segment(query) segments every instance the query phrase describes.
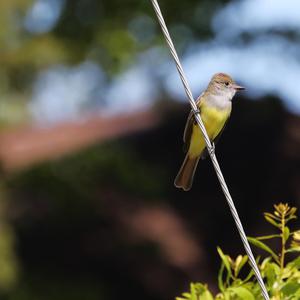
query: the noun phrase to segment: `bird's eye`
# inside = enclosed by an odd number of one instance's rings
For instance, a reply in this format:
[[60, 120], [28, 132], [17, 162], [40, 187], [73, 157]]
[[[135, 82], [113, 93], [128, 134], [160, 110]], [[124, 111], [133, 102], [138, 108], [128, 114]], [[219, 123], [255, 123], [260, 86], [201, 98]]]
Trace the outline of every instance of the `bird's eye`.
[[228, 86], [229, 86], [229, 82], [225, 82], [225, 85]]

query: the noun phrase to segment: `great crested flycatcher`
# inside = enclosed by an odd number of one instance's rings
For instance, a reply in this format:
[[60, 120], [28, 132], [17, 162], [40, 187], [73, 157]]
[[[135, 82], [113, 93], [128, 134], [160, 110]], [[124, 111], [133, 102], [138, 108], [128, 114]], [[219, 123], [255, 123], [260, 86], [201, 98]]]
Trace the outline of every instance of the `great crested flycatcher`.
[[[196, 102], [202, 120], [206, 129], [208, 135], [212, 143], [216, 142], [222, 132], [231, 112], [232, 105], [231, 101], [233, 97], [238, 90], [244, 90], [244, 88], [236, 84], [229, 75], [222, 73], [218, 73], [213, 76], [207, 88], [199, 97]], [[187, 151], [184, 161], [175, 179], [174, 183], [176, 187], [181, 188], [186, 191], [190, 190], [192, 185], [195, 172], [200, 157], [204, 157], [206, 144], [204, 140], [203, 135], [197, 123], [196, 123], [193, 111], [191, 111], [186, 122], [183, 139], [185, 148]]]

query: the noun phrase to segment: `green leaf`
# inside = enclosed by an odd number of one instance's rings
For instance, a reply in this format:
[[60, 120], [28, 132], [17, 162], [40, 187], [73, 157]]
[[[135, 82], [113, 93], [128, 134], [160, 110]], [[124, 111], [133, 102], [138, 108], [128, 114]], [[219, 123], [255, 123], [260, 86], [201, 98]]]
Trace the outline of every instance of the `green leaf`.
[[266, 215], [264, 216], [267, 221], [273, 225], [279, 228], [280, 228], [280, 224], [276, 222], [276, 221], [269, 217], [269, 216]]
[[292, 247], [288, 249], [284, 252], [289, 253], [296, 252], [300, 252], [300, 247]]
[[213, 297], [209, 290], [205, 290], [200, 296], [200, 299], [203, 300], [213, 300]]
[[199, 300], [197, 298], [196, 288], [195, 284], [191, 283], [190, 286], [191, 295], [190, 299], [193, 300]]
[[278, 277], [281, 272], [281, 270], [279, 266], [275, 263], [271, 262], [267, 262], [264, 267], [263, 271], [262, 272], [263, 276], [266, 278], [269, 286], [273, 286], [273, 285], [278, 279]]
[[266, 212], [264, 214], [265, 218], [266, 216], [274, 220], [276, 220], [280, 222], [281, 222], [281, 218], [276, 216], [270, 213]]
[[295, 294], [295, 296], [294, 294], [295, 298], [291, 298], [295, 300], [299, 299], [300, 295], [300, 289], [298, 289]]
[[297, 257], [297, 258], [292, 261], [288, 263], [286, 267], [289, 268], [293, 269], [292, 268], [300, 269], [300, 256]]
[[231, 300], [231, 297], [230, 292], [228, 289], [225, 293], [224, 291], [224, 299], [227, 300]]
[[243, 256], [239, 263], [239, 264], [236, 265], [235, 272], [235, 276], [237, 277], [240, 271], [245, 264], [248, 260], [248, 256], [244, 255], [246, 256]]
[[256, 237], [257, 240], [263, 240], [275, 238], [281, 238], [281, 235], [279, 234], [272, 234], [274, 235], [269, 235]]
[[255, 300], [255, 298], [254, 296], [248, 289], [241, 286], [239, 287], [230, 288], [229, 290], [237, 296], [238, 296], [238, 299], [245, 300]]
[[257, 247], [263, 249], [263, 250], [268, 252], [273, 257], [276, 262], [279, 262], [278, 256], [273, 252], [271, 248], [262, 242], [258, 240], [257, 239], [252, 237], [248, 237], [248, 241]]
[[268, 257], [264, 259], [261, 264], [261, 268], [262, 270], [267, 266], [265, 265], [269, 264], [272, 259], [271, 257]]
[[225, 266], [224, 263], [222, 263], [218, 274], [218, 284], [219, 288], [223, 293], [225, 289], [223, 281], [223, 274]]
[[292, 252], [300, 252], [300, 247], [291, 247], [293, 248], [289, 248], [289, 249], [285, 251], [285, 253]]
[[222, 251], [220, 247], [217, 247], [217, 250], [225, 266], [227, 271], [230, 275], [232, 274], [231, 271], [230, 262], [228, 258], [229, 257], [225, 255]]
[[294, 295], [300, 288], [300, 286], [298, 282], [296, 281], [291, 281], [293, 282], [288, 282], [282, 286], [284, 287], [281, 288], [281, 292], [286, 296]]
[[292, 207], [289, 212], [290, 215], [295, 215], [295, 214], [297, 210], [297, 208], [296, 207]]
[[191, 283], [190, 286], [190, 293], [184, 293], [181, 295], [185, 298], [178, 298], [178, 300], [186, 299], [195, 300], [200, 300], [198, 299], [205, 300], [213, 300], [213, 297], [209, 290], [208, 291], [207, 285], [205, 285], [201, 283]]
[[285, 244], [288, 239], [290, 235], [290, 231], [288, 227], [286, 226], [285, 225], [283, 232], [283, 239]]
[[249, 273], [243, 281], [245, 283], [251, 279], [252, 277], [253, 275], [254, 277], [254, 271], [251, 269]]
[[297, 217], [293, 215], [289, 216], [286, 220], [286, 222], [287, 222], [293, 219], [297, 219]]

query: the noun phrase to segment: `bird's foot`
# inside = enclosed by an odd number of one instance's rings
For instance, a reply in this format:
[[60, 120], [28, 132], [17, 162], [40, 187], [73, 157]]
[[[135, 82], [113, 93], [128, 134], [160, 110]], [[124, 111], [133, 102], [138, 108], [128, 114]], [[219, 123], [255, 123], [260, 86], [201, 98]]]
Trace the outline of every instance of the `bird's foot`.
[[196, 115], [201, 113], [199, 109], [195, 110], [194, 111], [195, 116]]
[[214, 142], [211, 142], [211, 146], [208, 150], [210, 154], [210, 155], [214, 155], [215, 153], [215, 146]]

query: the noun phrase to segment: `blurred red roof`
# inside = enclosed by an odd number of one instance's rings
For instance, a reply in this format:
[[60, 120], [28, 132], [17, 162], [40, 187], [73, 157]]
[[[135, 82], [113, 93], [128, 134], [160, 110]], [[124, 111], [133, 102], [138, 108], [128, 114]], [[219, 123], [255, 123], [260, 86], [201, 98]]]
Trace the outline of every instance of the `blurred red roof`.
[[26, 167], [45, 160], [49, 160], [77, 151], [90, 145], [136, 132], [152, 127], [158, 123], [159, 119], [155, 113], [151, 110], [147, 111], [110, 117], [92, 116], [82, 121], [65, 123], [50, 127], [27, 127], [10, 129], [0, 132], [0, 161], [4, 171], [10, 171]]

